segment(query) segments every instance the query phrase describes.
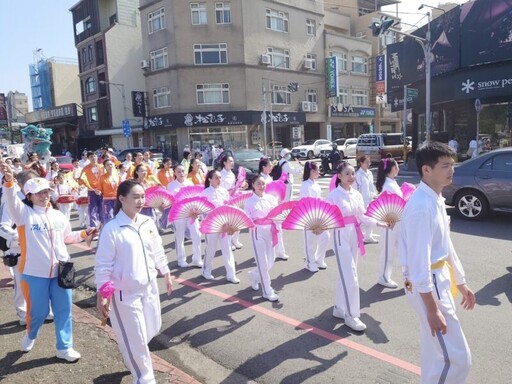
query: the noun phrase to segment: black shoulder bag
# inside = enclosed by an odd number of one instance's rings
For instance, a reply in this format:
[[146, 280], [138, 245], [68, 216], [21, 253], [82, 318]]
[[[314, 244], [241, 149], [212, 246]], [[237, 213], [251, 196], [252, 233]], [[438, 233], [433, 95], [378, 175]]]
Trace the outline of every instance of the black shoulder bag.
[[76, 273], [73, 262], [67, 262], [59, 261], [58, 270], [58, 285], [63, 288], [67, 289], [71, 289], [76, 288], [75, 281], [75, 273]]

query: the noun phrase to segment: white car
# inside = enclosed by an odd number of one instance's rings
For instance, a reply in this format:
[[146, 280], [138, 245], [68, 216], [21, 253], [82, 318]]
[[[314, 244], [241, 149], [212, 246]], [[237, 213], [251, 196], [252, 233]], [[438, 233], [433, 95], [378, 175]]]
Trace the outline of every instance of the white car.
[[[356, 157], [356, 147], [358, 139], [356, 138], [351, 138], [347, 139], [341, 138], [333, 141], [330, 145], [335, 144], [337, 145], [337, 149], [340, 154], [342, 158]], [[322, 150], [321, 153], [324, 154], [330, 154], [332, 147], [327, 150]]]
[[322, 150], [331, 150], [332, 146], [331, 141], [323, 139], [319, 139], [317, 140], [310, 140], [303, 143], [302, 145], [292, 148], [292, 155], [298, 158], [305, 158], [312, 159], [319, 156]]

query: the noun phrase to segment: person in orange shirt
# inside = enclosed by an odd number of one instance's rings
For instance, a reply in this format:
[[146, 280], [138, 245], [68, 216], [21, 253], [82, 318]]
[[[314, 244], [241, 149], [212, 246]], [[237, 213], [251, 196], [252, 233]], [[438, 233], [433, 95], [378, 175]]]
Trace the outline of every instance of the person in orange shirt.
[[80, 178], [80, 182], [88, 188], [89, 206], [89, 213], [90, 227], [97, 227], [102, 222], [101, 218], [102, 214], [102, 197], [99, 188], [99, 181], [101, 176], [105, 173], [103, 165], [99, 164], [97, 155], [92, 152], [88, 152], [87, 156], [90, 163], [83, 168]]
[[[167, 157], [163, 159], [161, 167], [157, 173], [157, 177], [161, 185], [165, 188], [167, 188], [167, 185], [175, 179], [174, 172], [172, 168], [172, 159]], [[167, 221], [169, 210], [170, 212], [170, 207], [163, 211], [159, 221], [160, 227], [161, 230], [165, 230], [168, 224], [168, 219]]]
[[103, 163], [104, 168], [106, 173], [101, 176], [99, 182], [99, 190], [101, 194], [102, 198], [102, 224], [104, 225], [109, 221], [114, 218], [114, 209], [117, 196], [117, 189], [120, 182], [119, 177], [114, 170], [115, 165], [113, 161], [109, 159], [105, 159]]
[[191, 163], [188, 171], [188, 175], [187, 178], [191, 180], [191, 182], [195, 185], [204, 185], [205, 181], [205, 174], [202, 172], [201, 167], [201, 161], [197, 158], [195, 158]]
[[144, 158], [143, 159], [143, 154], [140, 152], [136, 152], [135, 155], [135, 161], [130, 168], [128, 172], [128, 178], [136, 178], [135, 170], [138, 165], [142, 165], [146, 168], [147, 172], [147, 176], [152, 176], [153, 174], [152, 170], [151, 170], [150, 166], [143, 162]]

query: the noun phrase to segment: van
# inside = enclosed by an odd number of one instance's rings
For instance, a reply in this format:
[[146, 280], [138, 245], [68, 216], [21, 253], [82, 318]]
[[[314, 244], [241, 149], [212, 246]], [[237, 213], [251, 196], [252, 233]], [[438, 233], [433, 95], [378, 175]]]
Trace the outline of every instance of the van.
[[[372, 163], [376, 163], [385, 158], [393, 158], [397, 160], [403, 160], [404, 151], [403, 136], [401, 133], [376, 133], [372, 134], [364, 134], [359, 136], [356, 148], [356, 157], [358, 158], [363, 155], [366, 155], [370, 157]], [[407, 139], [407, 158], [412, 151], [411, 146], [410, 139]]]

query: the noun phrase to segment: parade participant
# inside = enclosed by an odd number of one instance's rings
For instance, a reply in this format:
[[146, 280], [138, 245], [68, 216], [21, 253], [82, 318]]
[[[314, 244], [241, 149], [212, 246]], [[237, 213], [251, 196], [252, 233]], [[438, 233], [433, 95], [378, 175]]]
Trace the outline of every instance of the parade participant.
[[269, 273], [274, 264], [275, 252], [275, 246], [277, 243], [276, 228], [274, 223], [270, 220], [264, 220], [270, 211], [279, 204], [274, 196], [265, 193], [266, 182], [263, 177], [258, 175], [253, 180], [252, 184], [253, 194], [245, 203], [244, 208], [247, 214], [255, 223], [255, 227], [249, 230], [251, 237], [257, 269], [248, 272], [251, 286], [254, 290], [258, 290], [261, 282], [262, 290], [262, 296], [269, 301], [278, 301], [279, 297], [273, 290]]
[[333, 310], [333, 316], [344, 320], [346, 326], [356, 331], [364, 331], [367, 327], [360, 319], [360, 298], [357, 268], [358, 254], [364, 255], [364, 241], [362, 232], [359, 224], [375, 225], [387, 228], [387, 223], [379, 222], [365, 215], [364, 201], [361, 194], [352, 187], [355, 181], [355, 169], [344, 160], [338, 166], [337, 171], [336, 188], [329, 193], [327, 200], [340, 208], [344, 218], [345, 227], [334, 229], [334, 249], [338, 265], [339, 279], [336, 286], [336, 304]]
[[21, 160], [18, 158], [14, 158], [13, 161], [13, 165], [12, 167], [14, 174], [17, 174], [23, 171], [24, 170], [22, 166], [21, 165]]
[[99, 164], [97, 154], [88, 151], [87, 156], [90, 163], [83, 168], [80, 178], [80, 182], [86, 186], [88, 190], [88, 194], [89, 202], [88, 206], [89, 224], [92, 228], [98, 226], [102, 221], [102, 200], [101, 193], [99, 189], [99, 181], [101, 176], [105, 173], [103, 165]]
[[56, 333], [57, 358], [72, 362], [78, 360], [81, 356], [73, 347], [72, 324], [72, 290], [60, 287], [57, 279], [59, 261], [66, 262], [71, 260], [65, 244], [78, 243], [94, 232], [93, 228], [86, 231], [71, 231], [71, 225], [62, 213], [52, 208], [50, 204], [50, 196], [51, 190], [48, 181], [42, 178], [34, 178], [27, 181], [24, 186], [26, 198], [23, 202], [17, 195], [11, 168], [0, 160], [0, 168], [5, 178], [3, 193], [9, 213], [16, 225], [20, 235], [21, 257], [19, 268], [21, 275], [21, 283], [28, 309], [27, 320], [27, 331], [21, 342], [22, 351], [29, 352], [33, 347], [41, 326], [49, 313], [50, 305], [53, 310]]
[[[205, 279], [210, 280], [214, 278], [211, 272], [212, 271], [213, 259], [218, 248], [218, 243], [220, 243], [224, 264], [226, 271], [226, 277], [228, 281], [237, 285], [240, 281], [236, 276], [235, 263], [231, 245], [231, 235], [215, 233], [205, 235], [206, 248], [202, 275]], [[206, 174], [205, 189], [200, 195], [206, 196], [211, 203], [216, 207], [222, 206], [230, 198], [229, 193], [225, 188], [221, 186], [221, 173], [215, 170], [211, 170]]]
[[[306, 254], [305, 263], [305, 268], [311, 272], [316, 272], [320, 269], [326, 269], [327, 265], [325, 262], [326, 251], [330, 238], [330, 231], [324, 231], [318, 235], [313, 233], [312, 231], [306, 230], [304, 234], [305, 238], [305, 250]], [[307, 197], [322, 198], [322, 193], [321, 188], [316, 181], [320, 175], [318, 165], [309, 161], [304, 164], [303, 182], [300, 191], [300, 198]]]
[[207, 166], [203, 160], [203, 155], [200, 151], [196, 151], [193, 158], [199, 161], [200, 169], [205, 176], [208, 171]]
[[80, 163], [78, 159], [73, 159], [72, 162], [73, 169], [72, 170], [70, 173], [73, 180], [78, 183], [82, 170], [81, 166], [80, 168]]
[[79, 161], [79, 167], [83, 169], [84, 167], [90, 163], [90, 162], [87, 155], [88, 153], [88, 151], [84, 151], [83, 150], [81, 159]]
[[172, 166], [172, 159], [168, 157], [167, 157], [162, 160], [162, 163], [157, 173], [157, 177], [161, 185], [165, 188], [167, 188], [168, 184], [174, 180], [174, 174]]
[[[153, 221], [140, 213], [144, 203], [144, 188], [135, 180], [131, 179], [123, 182], [118, 187], [114, 219], [110, 221], [103, 227], [96, 254], [95, 272], [97, 291], [97, 308], [102, 319], [110, 316], [112, 327], [117, 335], [118, 345], [125, 364], [133, 376], [133, 383], [155, 383], [152, 361], [148, 343], [160, 330], [162, 321], [157, 279], [158, 272], [163, 274], [168, 296], [172, 294], [173, 284], [161, 238]], [[113, 283], [114, 293], [110, 298], [104, 298], [99, 289], [109, 282]]]
[[106, 173], [101, 176], [99, 181], [98, 188], [101, 194], [102, 198], [102, 224], [105, 224], [114, 218], [114, 209], [116, 201], [117, 189], [120, 183], [119, 176], [113, 172], [115, 167], [114, 162], [109, 159], [105, 159], [103, 163], [104, 168]]
[[294, 175], [300, 175], [303, 171], [302, 166], [299, 161], [295, 159], [294, 164], [291, 164], [291, 152], [288, 148], [283, 148], [280, 153], [280, 159], [278, 163], [281, 167], [283, 172], [287, 174], [286, 189], [286, 196], [284, 201], [290, 201], [292, 198], [293, 185], [294, 179]]
[[125, 166], [122, 162], [118, 167], [117, 165], [117, 170], [119, 178], [119, 181], [120, 183], [124, 181], [128, 178], [128, 168], [130, 167]]
[[[371, 201], [376, 197], [377, 193], [374, 183], [373, 173], [370, 171], [371, 161], [370, 157], [366, 155], [362, 155], [357, 160], [359, 167], [356, 173], [355, 188], [362, 194], [365, 209], [367, 209]], [[379, 242], [373, 236], [372, 226], [369, 226], [362, 224], [362, 229], [364, 236], [364, 242], [370, 244], [376, 244]]]
[[187, 174], [186, 173], [186, 177], [188, 177], [188, 173], [190, 165], [190, 160], [192, 159], [192, 155], [190, 151], [191, 150], [185, 149], [183, 152], [183, 157], [181, 161], [181, 165], [183, 165], [184, 169]]
[[25, 170], [34, 170], [39, 176], [44, 178], [46, 176], [46, 172], [45, 168], [39, 161], [37, 153], [33, 152], [27, 154], [28, 159], [24, 167]]
[[188, 171], [188, 175], [187, 179], [188, 179], [195, 185], [204, 185], [205, 181], [205, 172], [204, 174], [201, 168], [201, 162], [199, 159], [195, 158], [195, 159], [191, 161], [190, 166]]
[[149, 176], [153, 175], [151, 168], [146, 164], [144, 163], [143, 158], [143, 154], [140, 152], [136, 152], [135, 155], [135, 161], [131, 166], [128, 172], [129, 175], [128, 178], [134, 178], [135, 176], [134, 172], [136, 167], [141, 164], [145, 166], [147, 171], [147, 175]]
[[[148, 165], [140, 163], [136, 166], [134, 170], [134, 174], [133, 179], [137, 181], [145, 190], [150, 187], [157, 185], [160, 185], [157, 179], [152, 175], [148, 175]], [[139, 213], [150, 217], [156, 222], [156, 215], [154, 209], [146, 205], [144, 206]]]
[[73, 191], [71, 187], [66, 180], [64, 172], [59, 172], [53, 181], [53, 185], [54, 191], [52, 195], [53, 199], [57, 204], [58, 208], [65, 216], [68, 221], [70, 220], [71, 210], [74, 202]]
[[149, 151], [144, 151], [143, 154], [143, 162], [147, 165], [148, 165], [150, 169], [152, 174], [155, 175], [157, 172], [159, 167], [157, 162], [151, 160], [151, 152]]
[[[393, 289], [398, 287], [397, 283], [391, 279], [394, 258], [398, 251], [398, 240], [400, 232], [400, 222], [397, 222], [392, 229], [382, 227], [380, 237], [381, 241], [380, 264], [378, 278], [378, 284]], [[399, 172], [398, 162], [391, 158], [385, 158], [379, 162], [376, 185], [376, 189], [380, 193], [385, 191], [396, 194], [403, 199], [403, 194], [398, 184], [395, 179]]]
[[79, 219], [79, 227], [83, 229], [87, 228], [87, 224], [89, 220], [88, 213], [88, 206], [89, 202], [88, 191], [85, 186], [79, 185], [76, 191], [75, 195], [76, 203]]
[[[183, 219], [174, 221], [175, 245], [178, 267], [185, 268], [189, 266], [203, 267], [203, 264], [201, 250], [201, 234], [199, 230], [198, 218], [191, 222], [190, 218]], [[182, 187], [192, 185], [189, 179], [185, 179], [185, 172], [182, 164], [175, 166], [174, 173], [177, 178], [166, 187], [173, 195], [177, 194]], [[189, 265], [186, 260], [187, 256], [186, 256], [184, 243], [185, 239], [185, 233], [188, 228], [190, 237], [192, 241], [192, 261]], [[164, 216], [169, 214], [164, 211]]]
[[50, 184], [53, 188], [55, 176], [56, 177], [58, 175], [60, 166], [59, 167], [59, 163], [55, 160], [54, 160], [49, 163], [49, 168], [46, 174], [45, 179], [49, 181]]
[[435, 142], [430, 142], [419, 148], [415, 155], [417, 167], [421, 178], [420, 184], [406, 205], [401, 220], [401, 229], [399, 243], [399, 256], [404, 275], [406, 296], [410, 304], [417, 313], [420, 320], [421, 376], [422, 383], [465, 383], [468, 375], [471, 363], [471, 354], [465, 337], [455, 311], [454, 292], [459, 291], [462, 295], [462, 307], [468, 311], [475, 307], [475, 295], [467, 286], [463, 268], [451, 241], [448, 216], [446, 212], [445, 203], [441, 193], [443, 188], [451, 184], [454, 171], [453, 164], [453, 152], [447, 145]]
[[273, 179], [271, 173], [273, 166], [271, 161], [267, 158], [261, 158], [259, 164], [258, 169], [258, 173], [264, 180], [266, 184], [272, 183]]
[[122, 163], [125, 167], [125, 168], [129, 169], [132, 165], [133, 163], [132, 158], [133, 160], [133, 156], [131, 152], [127, 152], [125, 155], [125, 159]]

